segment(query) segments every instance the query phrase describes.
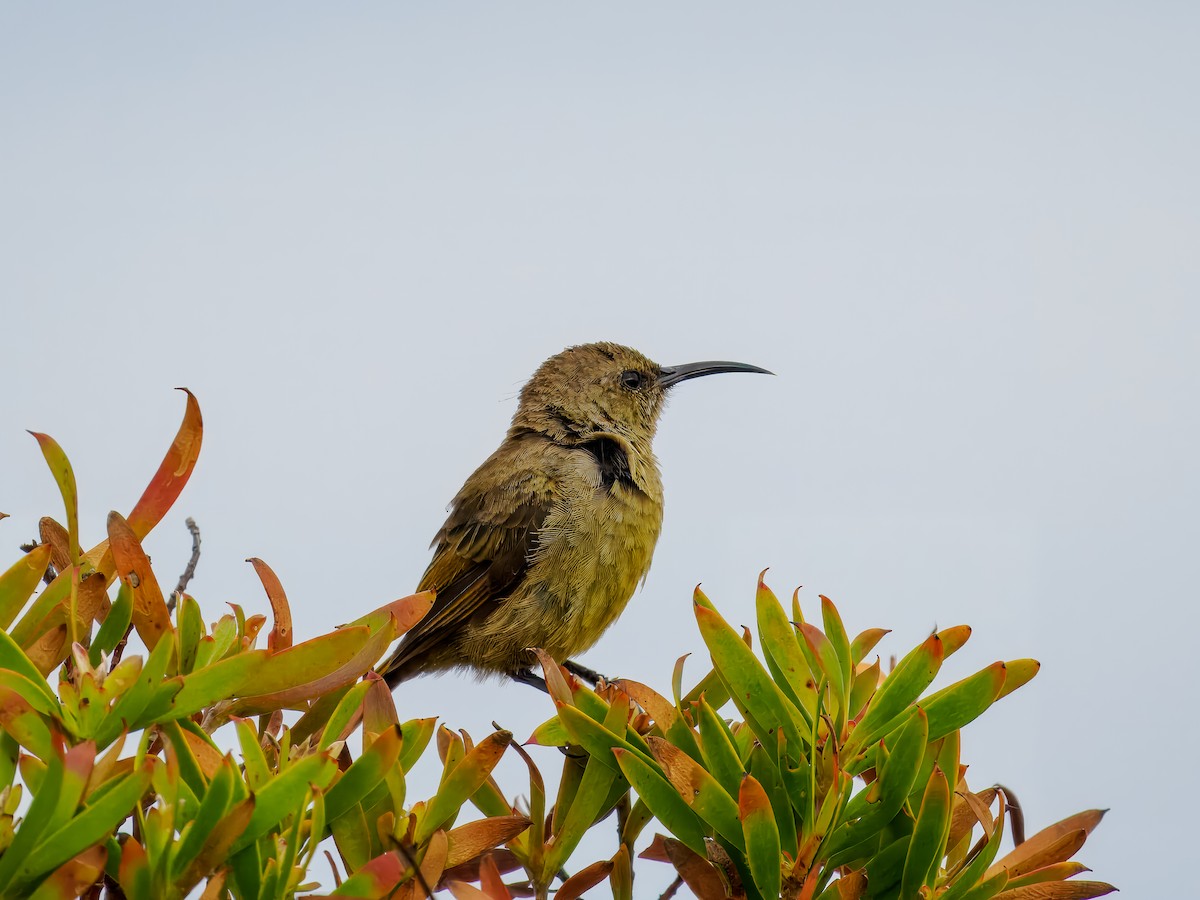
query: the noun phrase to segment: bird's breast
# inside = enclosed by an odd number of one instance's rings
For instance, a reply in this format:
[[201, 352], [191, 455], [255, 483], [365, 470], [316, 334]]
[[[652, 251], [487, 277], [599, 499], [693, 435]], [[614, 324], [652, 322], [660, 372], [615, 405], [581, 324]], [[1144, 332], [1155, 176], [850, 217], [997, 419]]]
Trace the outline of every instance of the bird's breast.
[[529, 601], [540, 605], [550, 623], [548, 642], [556, 645], [551, 651], [558, 659], [580, 652], [595, 643], [622, 611], [648, 571], [663, 519], [661, 501], [620, 480], [606, 484], [581, 486], [577, 494], [570, 496], [549, 515], [532, 568], [530, 583], [538, 588]]
[[646, 491], [623, 478], [613, 478], [580, 450], [563, 459], [556, 476], [555, 501], [538, 533], [537, 548], [530, 557], [528, 572], [516, 590], [488, 617], [488, 632], [492, 639], [504, 634], [520, 648], [540, 646], [559, 661], [591, 647], [622, 611], [648, 571], [662, 521], [661, 490], [656, 467], [651, 467], [653, 480]]

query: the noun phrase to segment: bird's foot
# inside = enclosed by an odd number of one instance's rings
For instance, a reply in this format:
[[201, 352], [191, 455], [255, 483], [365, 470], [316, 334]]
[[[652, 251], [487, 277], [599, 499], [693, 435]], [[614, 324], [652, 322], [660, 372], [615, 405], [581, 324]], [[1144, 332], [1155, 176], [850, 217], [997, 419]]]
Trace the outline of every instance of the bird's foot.
[[513, 680], [536, 688], [541, 691], [548, 694], [549, 690], [544, 679], [537, 675], [530, 669], [526, 668], [509, 673], [509, 677]]
[[572, 674], [586, 681], [594, 687], [598, 686], [602, 683], [611, 684], [616, 680], [600, 674], [594, 670], [579, 663], [568, 659], [561, 664]]

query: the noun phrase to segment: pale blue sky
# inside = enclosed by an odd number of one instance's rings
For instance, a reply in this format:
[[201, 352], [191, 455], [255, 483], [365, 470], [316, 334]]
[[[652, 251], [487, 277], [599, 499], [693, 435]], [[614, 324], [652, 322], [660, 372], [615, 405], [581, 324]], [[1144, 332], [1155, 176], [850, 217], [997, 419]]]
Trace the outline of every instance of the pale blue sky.
[[[819, 591], [836, 599], [850, 628], [893, 627], [882, 652], [904, 652], [936, 624], [972, 623], [976, 635], [946, 669], [959, 676], [1001, 657], [1037, 656], [1042, 675], [964, 733], [972, 784], [1001, 780], [1018, 791], [1034, 828], [1089, 806], [1113, 807], [1082, 857], [1129, 897], [1167, 895], [1193, 847], [1185, 801], [1198, 787], [1187, 757], [1197, 740], [1191, 647], [1196, 629], [1200, 253], [1198, 8], [1192, 3], [774, 4], [355, 4], [58, 5], [9, 3], [0, 8], [0, 278], [7, 389], [0, 400], [0, 529], [10, 556], [59, 501], [26, 427], [53, 433], [72, 457], [81, 486], [85, 543], [99, 541], [105, 511], [132, 505], [178, 424], [183, 383], [200, 397], [208, 432], [193, 483], [149, 544], [159, 569], [174, 575], [187, 559], [186, 515], [200, 521], [205, 549], [193, 590], [213, 617], [225, 600], [268, 609], [246, 556], [266, 558], [290, 591], [301, 637], [322, 631], [415, 587], [447, 500], [502, 437], [519, 386], [543, 358], [569, 344], [606, 338], [632, 344], [663, 363], [729, 357], [770, 367], [778, 378], [713, 377], [678, 388], [657, 442], [668, 497], [665, 527], [648, 584], [586, 662], [665, 688], [675, 656], [703, 648], [688, 613], [696, 581], [734, 621], [750, 623], [759, 568], [782, 596], [802, 582], [810, 610]], [[405, 685], [397, 694], [402, 713], [439, 713], [480, 737], [494, 718], [524, 734], [552, 710], [529, 689], [448, 677]]]

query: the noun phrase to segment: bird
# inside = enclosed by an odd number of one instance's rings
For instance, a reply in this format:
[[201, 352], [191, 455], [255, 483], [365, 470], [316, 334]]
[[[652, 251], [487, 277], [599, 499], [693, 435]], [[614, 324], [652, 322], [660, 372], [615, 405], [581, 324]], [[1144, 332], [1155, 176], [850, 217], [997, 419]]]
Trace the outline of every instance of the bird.
[[652, 443], [668, 392], [685, 380], [718, 373], [772, 373], [757, 366], [731, 361], [706, 361], [663, 367], [633, 348], [610, 342], [573, 345], [544, 361], [520, 391], [518, 406], [503, 442], [466, 481], [448, 506], [448, 517], [430, 544], [434, 553], [417, 589], [436, 593], [431, 609], [404, 637], [391, 656], [377, 670], [391, 689], [417, 674], [465, 668], [480, 676], [499, 675], [546, 690], [543, 680], [533, 672], [534, 648], [541, 648], [570, 671], [595, 683], [601, 676], [570, 658], [590, 648], [619, 616], [648, 572], [663, 519], [663, 486]]

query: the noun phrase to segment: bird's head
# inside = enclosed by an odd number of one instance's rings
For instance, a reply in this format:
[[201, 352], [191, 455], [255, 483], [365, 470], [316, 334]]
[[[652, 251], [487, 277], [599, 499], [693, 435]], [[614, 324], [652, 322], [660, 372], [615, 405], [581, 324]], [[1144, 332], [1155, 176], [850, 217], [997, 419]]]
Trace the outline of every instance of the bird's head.
[[661, 366], [634, 349], [611, 342], [599, 342], [570, 347], [545, 361], [521, 390], [519, 407], [513, 421], [514, 428], [534, 430], [564, 442], [586, 441], [595, 434], [614, 434], [622, 436], [637, 445], [648, 444], [653, 437], [666, 396], [672, 386], [687, 379], [724, 372], [752, 372], [770, 374], [767, 370], [748, 364], [724, 361], [707, 361], [674, 366]]

